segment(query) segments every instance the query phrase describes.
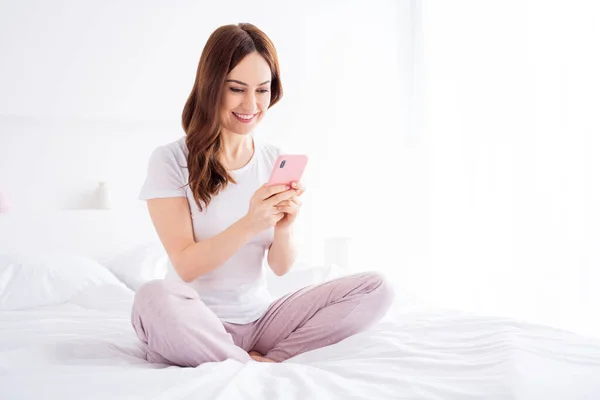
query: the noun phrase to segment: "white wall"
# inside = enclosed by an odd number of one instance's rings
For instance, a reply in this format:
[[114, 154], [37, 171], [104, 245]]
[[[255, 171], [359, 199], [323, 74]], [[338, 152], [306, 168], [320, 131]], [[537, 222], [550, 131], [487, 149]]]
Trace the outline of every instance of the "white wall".
[[283, 101], [274, 107], [262, 124], [259, 134], [290, 150], [307, 152], [311, 160], [307, 177], [308, 188], [301, 225], [301, 237], [307, 240], [302, 256], [320, 263], [323, 237], [341, 234], [359, 236], [366, 231], [358, 227], [383, 221], [380, 207], [372, 207], [371, 193], [385, 194], [389, 181], [382, 172], [392, 167], [393, 146], [383, 149], [379, 167], [359, 154], [363, 150], [375, 155], [388, 140], [399, 143], [409, 137], [408, 122], [412, 42], [411, 1], [312, 1], [288, 4], [277, 1], [227, 2], [191, 1], [22, 1], [0, 1], [0, 190], [9, 193], [16, 213], [89, 208], [97, 181], [106, 180], [111, 185], [115, 210], [138, 209], [143, 205], [135, 199], [143, 179], [148, 155], [155, 146], [181, 137], [180, 114], [194, 80], [198, 59], [209, 34], [223, 23], [252, 22], [265, 31], [275, 43], [279, 53], [285, 93]]

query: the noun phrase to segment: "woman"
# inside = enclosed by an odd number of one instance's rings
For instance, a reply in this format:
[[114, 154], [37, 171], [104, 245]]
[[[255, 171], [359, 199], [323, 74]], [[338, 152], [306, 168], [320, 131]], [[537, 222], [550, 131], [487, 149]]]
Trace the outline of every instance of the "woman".
[[251, 24], [221, 26], [208, 39], [199, 62], [195, 83], [183, 111], [182, 120], [185, 136], [176, 141], [157, 148], [150, 157], [147, 177], [139, 197], [146, 201], [152, 221], [170, 260], [172, 269], [166, 279], [148, 282], [136, 292], [131, 322], [147, 353], [147, 361], [174, 365], [194, 367], [209, 361], [220, 361], [230, 358], [240, 361], [280, 362], [301, 353], [335, 343], [370, 326], [382, 317], [392, 301], [393, 293], [381, 275], [373, 273], [358, 274], [305, 288], [274, 301], [268, 294], [261, 264], [266, 253], [269, 267], [279, 276], [289, 272], [296, 257], [293, 236], [294, 223], [298, 215], [303, 190], [301, 183], [271, 187], [265, 185], [278, 154], [278, 149], [253, 137], [251, 133], [272, 106], [281, 99], [282, 91], [277, 55], [273, 44], [264, 33]]

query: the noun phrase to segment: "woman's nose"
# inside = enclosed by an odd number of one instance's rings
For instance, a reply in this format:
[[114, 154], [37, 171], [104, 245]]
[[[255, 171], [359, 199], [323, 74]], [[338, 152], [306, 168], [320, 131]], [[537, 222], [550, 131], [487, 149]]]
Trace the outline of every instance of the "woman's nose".
[[242, 107], [244, 110], [251, 111], [255, 111], [256, 99], [255, 95], [253, 91], [247, 91], [247, 93], [243, 100]]

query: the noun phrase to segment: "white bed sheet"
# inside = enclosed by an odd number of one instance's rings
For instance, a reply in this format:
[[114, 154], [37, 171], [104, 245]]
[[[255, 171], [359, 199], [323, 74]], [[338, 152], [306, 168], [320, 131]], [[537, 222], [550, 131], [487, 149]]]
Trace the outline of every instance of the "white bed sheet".
[[121, 287], [107, 285], [73, 299], [66, 304], [23, 311], [0, 311], [0, 399], [7, 399], [252, 399], [516, 399], [600, 399], [600, 341], [558, 330], [501, 318], [484, 318], [457, 312], [426, 310], [397, 304], [389, 315], [372, 329], [347, 339], [338, 344], [299, 355], [281, 364], [251, 363], [243, 364], [230, 360], [220, 363], [208, 363], [195, 368], [181, 368], [147, 363], [143, 358], [143, 351], [130, 325], [129, 316], [133, 293]]

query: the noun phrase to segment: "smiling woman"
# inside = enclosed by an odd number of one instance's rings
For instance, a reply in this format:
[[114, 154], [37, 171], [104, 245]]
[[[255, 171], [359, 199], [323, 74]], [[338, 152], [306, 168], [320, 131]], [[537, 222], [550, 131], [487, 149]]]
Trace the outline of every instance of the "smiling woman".
[[132, 315], [132, 323], [146, 350], [147, 361], [185, 366], [196, 366], [204, 362], [232, 359], [240, 361], [280, 362], [302, 353], [338, 342], [367, 328], [380, 319], [391, 305], [394, 293], [383, 275], [368, 272], [347, 276], [304, 288], [277, 299], [270, 298], [263, 268], [264, 258], [277, 277], [286, 274], [296, 262], [294, 228], [304, 187], [301, 181], [269, 186], [268, 180], [280, 154], [278, 149], [251, 135], [257, 125], [282, 95], [277, 56], [274, 46], [264, 33], [250, 23], [219, 27], [210, 37], [201, 56], [194, 85], [183, 111], [184, 138], [157, 148], [150, 159], [147, 177], [139, 198], [146, 200], [152, 221], [171, 263], [166, 279], [147, 282], [136, 294]]

